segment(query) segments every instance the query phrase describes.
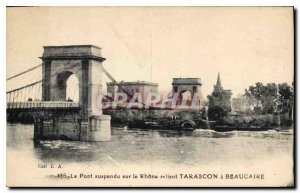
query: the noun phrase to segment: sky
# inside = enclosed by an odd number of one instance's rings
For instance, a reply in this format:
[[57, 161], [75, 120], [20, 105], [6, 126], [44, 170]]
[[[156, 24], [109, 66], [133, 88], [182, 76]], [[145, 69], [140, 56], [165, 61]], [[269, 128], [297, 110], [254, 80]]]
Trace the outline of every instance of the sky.
[[[49, 7], [13, 8], [9, 7], [7, 11], [7, 78], [41, 63], [40, 57], [43, 53], [43, 46], [50, 45], [73, 45], [92, 44], [102, 47], [102, 54], [107, 60], [103, 62], [103, 66], [116, 80], [133, 81], [139, 80], [150, 81], [158, 83], [160, 92], [169, 92], [172, 88], [172, 77], [194, 77], [201, 78], [202, 84], [202, 91], [205, 96], [211, 93], [219, 71], [224, 89], [231, 89], [234, 96], [244, 93], [245, 89], [257, 82], [267, 83], [271, 82], [280, 83], [285, 82], [292, 84], [294, 70], [293, 43], [293, 9], [289, 7], [201, 7]], [[7, 91], [41, 79], [41, 69], [38, 69], [7, 83]], [[106, 90], [105, 83], [110, 80], [104, 77], [103, 84]]]

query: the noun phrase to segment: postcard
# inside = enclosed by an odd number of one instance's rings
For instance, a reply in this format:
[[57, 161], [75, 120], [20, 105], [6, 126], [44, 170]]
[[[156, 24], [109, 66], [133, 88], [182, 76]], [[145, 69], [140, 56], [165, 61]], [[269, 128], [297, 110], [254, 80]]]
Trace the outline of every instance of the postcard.
[[295, 147], [294, 34], [294, 7], [7, 7], [7, 58], [6, 71], [7, 161], [7, 187], [295, 187]]

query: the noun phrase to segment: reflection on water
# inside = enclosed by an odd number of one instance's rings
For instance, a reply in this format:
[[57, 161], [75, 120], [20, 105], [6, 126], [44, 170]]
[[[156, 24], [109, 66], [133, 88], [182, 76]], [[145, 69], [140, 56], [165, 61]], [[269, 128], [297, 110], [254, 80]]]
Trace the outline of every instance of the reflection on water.
[[292, 130], [285, 132], [278, 132], [274, 130], [259, 132], [237, 132], [237, 131], [222, 133], [209, 130], [184, 131], [131, 130], [124, 128], [112, 128], [112, 139], [108, 142], [86, 142], [64, 141], [42, 141], [37, 143], [33, 143], [33, 125], [11, 124], [7, 124], [7, 144], [8, 150], [11, 149], [28, 152], [26, 155], [43, 162], [88, 163], [104, 164], [112, 161], [120, 164], [135, 163], [137, 164], [150, 162], [153, 164], [158, 163], [187, 165], [206, 164], [204, 165], [233, 163], [237, 162], [251, 164], [263, 159], [267, 159], [281, 155], [288, 156], [292, 156], [293, 138], [293, 134]]

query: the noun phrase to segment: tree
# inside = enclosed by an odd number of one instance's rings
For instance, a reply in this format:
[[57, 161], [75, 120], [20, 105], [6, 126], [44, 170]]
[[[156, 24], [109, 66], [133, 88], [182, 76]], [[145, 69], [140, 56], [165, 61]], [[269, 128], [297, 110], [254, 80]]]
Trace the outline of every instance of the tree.
[[294, 88], [293, 83], [291, 88], [287, 83], [283, 83], [278, 85], [279, 101], [279, 108], [281, 113], [289, 113], [293, 109], [294, 103]]
[[266, 85], [261, 84], [263, 83], [258, 82], [253, 86], [249, 86], [249, 88], [245, 90], [245, 96], [246, 96], [250, 99], [249, 101], [254, 105], [254, 109], [255, 113], [259, 114], [263, 113], [265, 114], [272, 113], [274, 112], [276, 108], [277, 98], [277, 85], [274, 83], [269, 83]]
[[210, 120], [219, 121], [220, 121], [231, 111], [231, 107], [226, 105], [227, 104], [223, 101], [227, 99], [223, 97], [225, 96], [220, 92], [213, 92], [212, 94], [207, 96], [207, 97], [209, 101], [208, 116]]
[[277, 90], [277, 85], [274, 83], [269, 83], [265, 86], [263, 86], [262, 93], [263, 98], [262, 99], [262, 105], [263, 111], [265, 114], [269, 114], [275, 112], [277, 104], [277, 97], [278, 99]]
[[249, 86], [248, 91], [246, 88], [245, 91], [245, 96], [248, 97], [249, 101], [250, 104], [251, 102], [254, 107], [254, 111], [257, 113], [259, 113], [261, 111], [261, 107], [262, 95], [263, 84], [259, 82], [255, 83], [255, 86]]
[[228, 111], [225, 111], [227, 110], [223, 107], [219, 106], [211, 106], [210, 108], [209, 106], [208, 113], [209, 120], [213, 120], [215, 121], [222, 122], [223, 118], [228, 115]]

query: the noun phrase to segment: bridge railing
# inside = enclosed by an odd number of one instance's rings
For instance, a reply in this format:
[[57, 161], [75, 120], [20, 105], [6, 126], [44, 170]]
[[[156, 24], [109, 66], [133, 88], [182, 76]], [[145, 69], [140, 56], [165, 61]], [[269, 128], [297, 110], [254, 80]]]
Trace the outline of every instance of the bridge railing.
[[27, 109], [44, 108], [48, 108], [46, 109], [55, 108], [79, 108], [79, 103], [74, 102], [58, 101], [28, 101], [26, 102], [11, 102], [7, 103], [7, 109]]

